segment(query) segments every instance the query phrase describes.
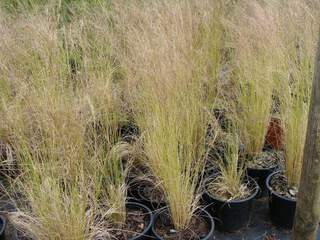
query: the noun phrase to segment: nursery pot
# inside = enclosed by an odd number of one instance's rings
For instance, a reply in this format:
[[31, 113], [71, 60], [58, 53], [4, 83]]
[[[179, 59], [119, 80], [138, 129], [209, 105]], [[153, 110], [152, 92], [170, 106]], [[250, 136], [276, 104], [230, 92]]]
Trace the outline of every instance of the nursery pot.
[[296, 201], [282, 196], [273, 190], [271, 186], [271, 181], [273, 177], [277, 174], [282, 173], [278, 171], [273, 173], [269, 175], [266, 181], [266, 185], [268, 189], [269, 193], [269, 208], [271, 220], [274, 225], [281, 228], [288, 229], [292, 229], [294, 221], [296, 205]]
[[143, 204], [135, 202], [127, 202], [126, 205], [127, 210], [142, 210], [148, 217], [148, 222], [145, 226], [145, 229], [139, 234], [135, 236], [128, 239], [129, 240], [149, 240], [152, 233], [151, 229], [152, 227], [153, 218], [153, 214], [151, 210]]
[[[148, 198], [145, 194], [144, 191], [147, 186], [151, 187], [150, 186], [150, 182], [149, 184], [148, 181], [142, 181], [144, 180], [137, 182], [129, 188], [128, 192], [128, 196], [129, 196], [131, 201], [137, 202], [142, 204], [146, 206], [153, 211], [164, 207], [166, 206], [166, 203], [163, 201], [157, 201], [153, 199]], [[154, 187], [151, 188], [154, 189]]]
[[0, 215], [0, 240], [4, 240], [6, 239], [5, 236], [6, 220], [4, 216]]
[[[198, 217], [202, 219], [207, 225], [207, 231], [199, 235], [197, 239], [202, 240], [214, 240], [214, 227], [215, 227], [213, 218], [212, 217], [206, 210], [202, 209], [198, 209], [195, 213]], [[160, 210], [155, 214], [152, 226], [152, 231], [154, 236], [155, 237], [151, 239], [162, 240], [168, 240], [172, 239], [175, 240], [176, 238], [175, 236], [171, 238], [170, 236], [166, 238], [160, 235], [157, 230], [157, 223], [161, 221], [166, 225], [168, 224], [164, 217], [168, 217], [169, 215], [169, 210], [168, 208], [164, 208]]]
[[129, 179], [128, 183], [129, 181], [127, 192], [127, 199], [129, 199], [129, 201], [138, 202], [140, 202], [139, 199], [137, 188], [138, 188], [138, 183], [132, 183], [131, 179]]
[[126, 181], [126, 185], [128, 186], [127, 193], [128, 198], [131, 200], [136, 201], [139, 199], [138, 190], [137, 190], [139, 186], [144, 180], [139, 178], [139, 176], [143, 176], [147, 174], [148, 174], [148, 169], [145, 167], [140, 165], [140, 164], [136, 164], [132, 166], [130, 166], [130, 171], [127, 173], [125, 181]]
[[140, 202], [152, 210], [156, 210], [162, 208], [166, 206], [166, 203], [164, 201], [160, 201], [158, 202], [154, 200], [149, 199], [145, 196], [144, 191], [144, 187], [145, 189], [146, 185], [140, 184], [137, 188], [137, 194]]
[[207, 188], [207, 183], [205, 186], [204, 195], [203, 197], [207, 205], [207, 209], [212, 216], [214, 216], [217, 228], [219, 231], [228, 232], [233, 232], [238, 230], [248, 225], [249, 222], [252, 205], [254, 199], [257, 195], [259, 191], [259, 187], [255, 180], [249, 177], [248, 179], [250, 184], [255, 191], [248, 197], [246, 199], [225, 201], [218, 198], [214, 196], [209, 192]]
[[267, 146], [270, 148], [274, 150], [279, 150], [283, 149], [284, 143], [284, 133], [283, 129], [281, 125], [281, 121], [279, 118], [273, 117], [272, 117], [269, 123], [265, 141]]
[[258, 194], [257, 197], [259, 197], [263, 196], [263, 191], [264, 193], [266, 189], [267, 191], [266, 185], [266, 181], [267, 177], [277, 169], [277, 165], [267, 168], [252, 168], [248, 167], [247, 170], [247, 175], [255, 180], [258, 184], [261, 191], [261, 194]]
[[137, 179], [137, 176], [128, 174], [126, 177], [126, 185], [128, 186], [127, 189], [127, 196], [130, 201], [140, 202], [140, 198], [138, 193], [138, 189], [140, 185], [143, 180]]

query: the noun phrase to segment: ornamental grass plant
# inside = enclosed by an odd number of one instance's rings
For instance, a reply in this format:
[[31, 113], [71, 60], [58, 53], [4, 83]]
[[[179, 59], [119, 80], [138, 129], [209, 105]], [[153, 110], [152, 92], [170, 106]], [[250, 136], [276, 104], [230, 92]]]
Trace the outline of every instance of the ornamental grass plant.
[[[211, 117], [207, 107], [208, 99], [213, 99], [214, 91], [210, 90], [211, 97], [205, 94], [205, 86], [215, 83], [219, 61], [210, 61], [219, 58], [216, 54], [219, 49], [215, 40], [220, 37], [219, 33], [212, 33], [211, 27], [214, 23], [212, 6], [209, 1], [172, 2], [155, 1], [151, 2], [140, 3], [139, 7], [130, 5], [123, 16], [119, 18], [120, 31], [125, 37], [123, 54], [121, 60], [127, 73], [127, 85], [131, 92], [130, 96], [134, 103], [135, 118], [142, 132], [143, 150], [148, 159], [147, 163], [162, 189], [165, 195], [175, 229], [182, 230], [188, 228], [191, 219], [198, 207], [200, 193], [198, 189], [205, 163], [205, 143], [206, 129]], [[127, 19], [131, 19], [132, 24], [128, 23]], [[124, 21], [127, 25], [122, 25]], [[212, 64], [211, 68], [208, 63]]]
[[[12, 172], [6, 176], [8, 196], [16, 203], [17, 211], [9, 214], [10, 219], [22, 234], [34, 239], [49, 240], [112, 238], [114, 231], [121, 230], [126, 219], [127, 187], [125, 181], [126, 174], [131, 165], [131, 156], [149, 167], [168, 204], [174, 227], [178, 230], [187, 229], [199, 205], [200, 189], [209, 149], [222, 131], [212, 113], [216, 108], [228, 111], [237, 128], [237, 133], [222, 133], [226, 138], [224, 149], [227, 161], [214, 160], [222, 173], [216, 180], [217, 186], [227, 200], [241, 198], [248, 192], [243, 183], [244, 162], [239, 161], [239, 144], [244, 143], [246, 154], [256, 157], [263, 149], [265, 138], [275, 99], [279, 99], [278, 111], [283, 125], [285, 141], [285, 162], [284, 171], [289, 187], [298, 189], [305, 138], [316, 39], [319, 26], [319, 2], [315, 0], [269, 1], [263, 0], [249, 1], [195, 0], [111, 1], [31, 0], [2, 0], [0, 6], [0, 142], [12, 150], [11, 161], [2, 161], [0, 167]], [[133, 117], [141, 133], [141, 137], [135, 146], [123, 142], [121, 127], [129, 122], [129, 117]]]
[[222, 157], [221, 155], [217, 162], [219, 172], [210, 180], [207, 187], [209, 192], [214, 196], [223, 201], [240, 200], [250, 196], [251, 192], [248, 182], [245, 178], [245, 167], [243, 161], [241, 161], [239, 153], [239, 138], [237, 135], [237, 131], [233, 130], [229, 131], [224, 138], [224, 146], [223, 144], [224, 153]]
[[95, 9], [97, 14], [93, 17], [89, 13], [80, 19], [76, 19], [66, 27], [60, 27], [56, 19], [51, 17], [49, 8], [47, 14], [33, 13], [29, 15], [3, 21], [1, 27], [1, 51], [0, 58], [2, 73], [0, 81], [7, 91], [1, 93], [1, 138], [6, 138], [15, 153], [20, 175], [10, 180], [13, 190], [9, 193], [19, 210], [10, 214], [10, 219], [22, 234], [37, 239], [93, 239], [110, 236], [114, 227], [120, 229], [125, 220], [126, 214], [125, 203], [126, 199], [125, 170], [122, 159], [129, 152], [129, 146], [121, 142], [120, 133], [121, 122], [126, 121], [126, 113], [122, 110], [121, 93], [118, 83], [114, 81], [115, 67], [112, 60], [111, 47], [106, 43], [109, 37], [108, 18], [101, 10]]
[[[284, 44], [278, 47], [279, 57], [274, 63], [275, 74], [278, 84], [280, 104], [280, 111], [284, 129], [285, 151], [285, 161], [284, 172], [287, 182], [289, 188], [298, 190], [300, 179], [305, 141], [311, 92], [311, 86], [314, 70], [314, 64], [317, 35], [319, 24], [318, 18], [319, 14], [319, 3], [312, 1], [308, 4], [298, 1], [293, 1], [290, 5], [283, 3], [280, 8], [282, 13], [277, 16], [281, 25], [278, 41]], [[284, 9], [290, 9], [285, 12]]]
[[274, 81], [273, 81], [271, 64], [273, 60], [272, 55], [273, 43], [270, 38], [274, 33], [276, 24], [274, 20], [262, 6], [255, 2], [245, 2], [245, 4], [240, 4], [234, 12], [241, 12], [241, 17], [232, 21], [236, 22], [240, 21], [241, 25], [239, 28], [235, 27], [231, 38], [235, 45], [234, 73], [233, 75], [235, 79], [237, 92], [236, 107], [237, 116], [239, 129], [239, 133], [241, 141], [244, 145], [245, 153], [251, 157], [254, 158], [262, 152], [270, 119], [273, 102]]

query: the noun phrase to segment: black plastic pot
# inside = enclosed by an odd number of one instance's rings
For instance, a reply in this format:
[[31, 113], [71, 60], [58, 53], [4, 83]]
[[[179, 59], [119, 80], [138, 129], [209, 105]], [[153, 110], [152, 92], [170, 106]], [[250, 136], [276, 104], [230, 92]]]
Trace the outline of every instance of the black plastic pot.
[[127, 173], [125, 181], [126, 181], [126, 185], [128, 186], [127, 193], [129, 199], [133, 199], [134, 200], [139, 199], [139, 196], [137, 192], [138, 187], [141, 183], [142, 182], [146, 180], [141, 179], [140, 176], [145, 176], [149, 174], [148, 171], [148, 169], [146, 167], [139, 164], [135, 164], [131, 166], [130, 167], [130, 171]]
[[138, 189], [139, 186], [143, 180], [138, 179], [136, 175], [132, 175], [131, 177], [130, 172], [126, 177], [127, 192], [127, 196], [130, 200], [137, 201], [139, 200]]
[[134, 202], [127, 202], [126, 204], [126, 208], [128, 209], [132, 209], [136, 210], [137, 209], [141, 210], [146, 214], [149, 216], [149, 221], [145, 228], [143, 232], [127, 240], [147, 240], [151, 239], [152, 233], [152, 231], [153, 215], [152, 211], [147, 207], [144, 205], [140, 203]]
[[[138, 183], [135, 182], [130, 179], [129, 180], [128, 188], [127, 191], [127, 197], [129, 200], [130, 201], [136, 202], [140, 202], [139, 199], [138, 192], [137, 194]], [[130, 183], [129, 181], [130, 181], [131, 181]]]
[[269, 191], [269, 208], [271, 220], [274, 225], [281, 228], [288, 229], [292, 229], [294, 221], [296, 205], [296, 201], [282, 196], [275, 192], [272, 188], [270, 184], [270, 182], [275, 175], [280, 173], [282, 173], [278, 171], [273, 173], [269, 175], [266, 181], [266, 185]]
[[166, 203], [162, 201], [160, 202], [153, 201], [149, 199], [144, 195], [143, 190], [145, 186], [141, 184], [142, 185], [139, 185], [137, 189], [137, 193], [141, 202], [152, 210], [156, 210], [162, 208], [166, 206]]
[[263, 196], [263, 194], [267, 189], [266, 185], [266, 181], [267, 177], [277, 169], [277, 166], [273, 166], [273, 167], [263, 169], [253, 168], [248, 167], [247, 170], [247, 175], [255, 180], [258, 184], [261, 191], [261, 194], [258, 194], [257, 197]]
[[166, 206], [166, 203], [163, 201], [159, 202], [151, 200], [145, 196], [144, 192], [144, 189], [148, 183], [147, 181], [140, 181], [135, 183], [131, 186], [128, 192], [130, 197], [130, 200], [136, 202], [140, 203], [146, 206], [152, 210], [153, 211], [157, 210]]
[[253, 201], [259, 192], [259, 187], [255, 180], [249, 177], [249, 179], [251, 186], [254, 190], [250, 197], [242, 200], [232, 200], [227, 202], [219, 199], [213, 196], [207, 189], [207, 183], [205, 186], [205, 192], [203, 198], [207, 206], [206, 210], [207, 209], [211, 215], [215, 217], [216, 226], [219, 231], [228, 232], [233, 232], [247, 226], [249, 221]]
[[1, 215], [0, 216], [0, 240], [4, 240], [6, 239], [5, 235], [6, 221], [5, 217]]
[[[207, 223], [209, 227], [209, 228], [208, 232], [203, 235], [205, 236], [199, 236], [199, 239], [202, 240], [214, 240], [214, 227], [215, 227], [213, 218], [212, 217], [207, 211], [203, 209], [199, 209], [196, 213], [197, 214], [203, 218]], [[168, 208], [163, 208], [165, 209], [160, 210], [155, 214], [154, 219], [152, 226], [152, 231], [154, 236], [155, 237], [151, 239], [161, 240], [165, 240], [165, 239], [158, 235], [156, 231], [156, 224], [160, 219], [160, 215], [166, 213], [164, 212], [168, 212]]]

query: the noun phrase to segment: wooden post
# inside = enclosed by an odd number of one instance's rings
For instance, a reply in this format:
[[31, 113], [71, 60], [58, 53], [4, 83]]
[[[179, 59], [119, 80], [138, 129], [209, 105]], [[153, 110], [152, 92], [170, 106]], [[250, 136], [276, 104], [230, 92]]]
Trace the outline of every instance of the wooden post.
[[315, 240], [317, 235], [318, 225], [320, 218], [320, 39], [319, 37], [315, 66], [315, 72], [313, 81], [311, 101], [308, 119], [308, 124], [303, 163], [301, 179], [299, 189], [293, 234], [293, 240]]

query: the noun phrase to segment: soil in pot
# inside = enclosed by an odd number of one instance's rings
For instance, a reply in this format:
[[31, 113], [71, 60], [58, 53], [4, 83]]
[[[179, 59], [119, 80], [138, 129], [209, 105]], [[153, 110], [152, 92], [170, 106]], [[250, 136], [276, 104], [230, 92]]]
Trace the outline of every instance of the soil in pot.
[[152, 220], [152, 217], [151, 210], [141, 204], [137, 203], [133, 203], [129, 202], [131, 203], [127, 203], [127, 211], [126, 220], [120, 230], [118, 230], [119, 228], [116, 230], [112, 232], [112, 236], [116, 239], [121, 240], [139, 240], [148, 239], [150, 232]]
[[254, 157], [247, 155], [247, 159], [249, 158], [247, 169], [247, 173], [248, 175], [256, 180], [262, 192], [263, 193], [259, 196], [262, 196], [266, 189], [265, 183], [266, 179], [271, 173], [275, 171], [280, 164], [281, 160], [283, 157], [281, 152], [275, 151], [264, 151], [255, 157]]
[[278, 151], [274, 151], [270, 150], [272, 151], [263, 151], [259, 154], [255, 156], [249, 155], [247, 153], [246, 157], [248, 161], [248, 168], [257, 169], [269, 169], [273, 167], [278, 166], [279, 163], [283, 157], [283, 156], [282, 152]]
[[269, 191], [269, 207], [271, 219], [274, 225], [278, 227], [288, 229], [292, 229], [294, 221], [295, 212], [296, 206], [296, 200], [298, 192], [298, 189], [294, 188], [288, 186], [286, 177], [284, 176], [282, 172], [277, 172], [270, 174], [266, 181], [266, 184]]
[[203, 198], [205, 201], [207, 206], [207, 210], [215, 217], [216, 221], [216, 225], [218, 230], [226, 232], [233, 232], [247, 226], [249, 222], [252, 204], [254, 199], [258, 193], [259, 189], [258, 185], [254, 179], [250, 178], [246, 179], [240, 188], [242, 188], [241, 193], [236, 197], [231, 198], [231, 195], [224, 190], [213, 186], [207, 181], [205, 184], [205, 192]]
[[184, 230], [180, 231], [176, 230], [172, 222], [168, 209], [166, 208], [159, 212], [155, 217], [153, 228], [154, 235], [157, 237], [155, 238], [160, 240], [164, 239], [167, 240], [171, 239], [180, 240], [213, 240], [213, 235], [214, 225], [213, 220], [209, 213], [204, 210], [200, 210], [196, 212], [196, 213], [192, 218], [188, 228]]
[[277, 193], [283, 197], [293, 200], [296, 200], [298, 192], [298, 189], [294, 187], [289, 187], [288, 184], [286, 177], [279, 173], [278, 173], [274, 175], [273, 176], [270, 180], [269, 186], [271, 186], [272, 190], [273, 191]]

